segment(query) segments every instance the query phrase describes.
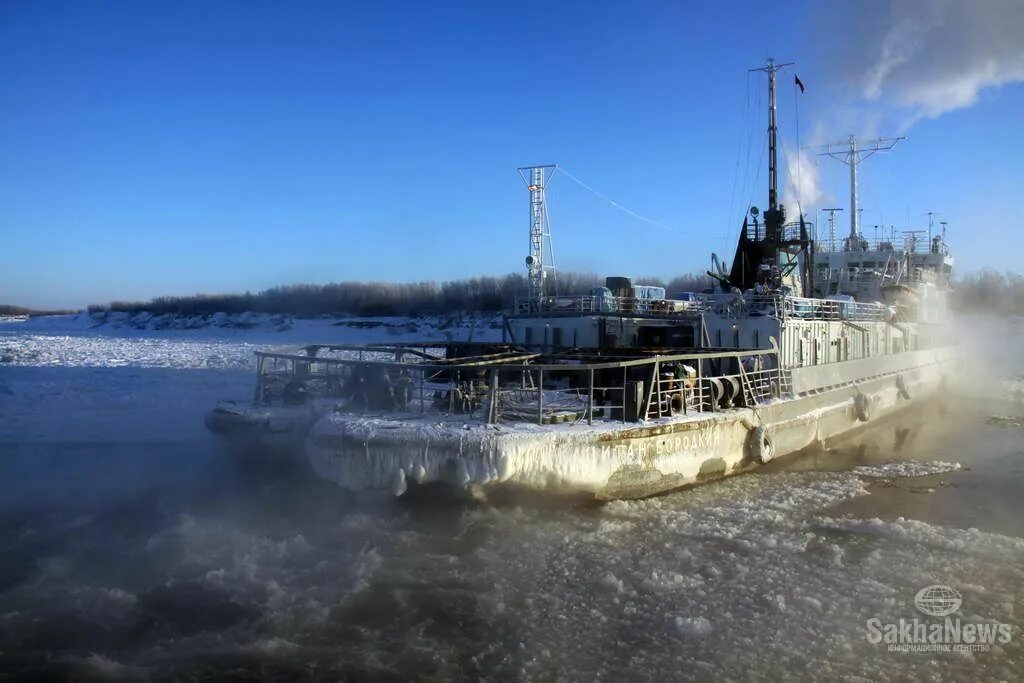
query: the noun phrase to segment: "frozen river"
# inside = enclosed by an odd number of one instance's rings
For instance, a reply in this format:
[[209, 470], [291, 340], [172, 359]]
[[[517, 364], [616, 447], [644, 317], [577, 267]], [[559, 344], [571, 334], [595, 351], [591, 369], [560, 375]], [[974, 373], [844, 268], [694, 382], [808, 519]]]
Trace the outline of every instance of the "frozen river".
[[[218, 399], [250, 395], [252, 350], [300, 340], [268, 334], [104, 331], [0, 325], [0, 676], [525, 680], [1024, 680], [1024, 426], [1012, 419], [993, 419], [993, 407], [973, 400], [933, 407], [831, 449], [780, 462], [752, 474], [641, 502], [615, 502], [601, 507], [554, 500], [508, 500], [488, 506], [447, 500], [356, 500], [301, 466], [253, 465], [228, 456], [202, 428], [202, 414]], [[963, 597], [955, 616], [965, 623], [1010, 624], [1013, 638], [984, 652], [894, 652], [869, 640], [867, 622], [938, 621], [915, 608], [915, 594], [936, 583], [954, 588]], [[998, 415], [1024, 415], [1024, 407], [1000, 404]]]

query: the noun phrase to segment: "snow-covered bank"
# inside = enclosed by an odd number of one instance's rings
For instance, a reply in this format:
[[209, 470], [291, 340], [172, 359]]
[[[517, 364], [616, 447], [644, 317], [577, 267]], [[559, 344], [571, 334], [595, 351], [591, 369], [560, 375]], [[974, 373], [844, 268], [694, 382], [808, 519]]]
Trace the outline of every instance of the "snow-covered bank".
[[89, 333], [130, 336], [183, 333], [194, 335], [233, 338], [243, 335], [264, 335], [268, 338], [305, 340], [309, 334], [348, 338], [361, 342], [384, 341], [398, 337], [413, 337], [427, 339], [475, 339], [500, 337], [502, 315], [493, 313], [457, 313], [445, 315], [361, 317], [339, 316], [324, 316], [308, 317], [257, 313], [188, 315], [114, 312], [88, 313], [82, 312], [77, 314], [27, 317], [9, 317], [0, 319], [0, 331], [16, 331], [39, 334], [62, 333], [66, 334]]
[[103, 443], [145, 440], [168, 441], [208, 438], [202, 425], [202, 415], [222, 399], [248, 400], [254, 387], [255, 350], [289, 349], [307, 343], [354, 343], [459, 340], [493, 340], [501, 338], [500, 317], [481, 315], [410, 318], [295, 318], [253, 314], [182, 317], [120, 314], [91, 315], [84, 314], [5, 319], [0, 322], [0, 416], [0, 441], [73, 443], [81, 441]]
[[0, 321], [0, 365], [86, 367], [251, 368], [254, 351], [312, 343], [394, 343], [455, 340], [493, 341], [501, 339], [501, 317], [488, 314], [445, 316], [360, 318], [303, 318], [249, 313], [234, 315], [186, 316], [110, 313], [45, 316]]

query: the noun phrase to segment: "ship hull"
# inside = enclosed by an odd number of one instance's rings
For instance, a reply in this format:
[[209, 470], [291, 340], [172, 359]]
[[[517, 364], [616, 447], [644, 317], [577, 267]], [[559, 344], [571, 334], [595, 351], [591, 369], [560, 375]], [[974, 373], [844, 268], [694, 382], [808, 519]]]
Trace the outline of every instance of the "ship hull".
[[399, 494], [414, 484], [444, 483], [464, 492], [502, 486], [525, 487], [563, 493], [585, 493], [601, 500], [641, 498], [734, 474], [772, 459], [801, 451], [898, 413], [938, 395], [953, 368], [952, 356], [946, 355], [923, 365], [891, 369], [887, 374], [760, 405], [755, 409], [742, 408], [663, 419], [639, 425], [613, 422], [592, 425], [512, 425], [508, 427], [376, 418], [340, 413], [327, 415], [315, 424], [304, 449], [317, 474], [352, 490], [383, 489]]

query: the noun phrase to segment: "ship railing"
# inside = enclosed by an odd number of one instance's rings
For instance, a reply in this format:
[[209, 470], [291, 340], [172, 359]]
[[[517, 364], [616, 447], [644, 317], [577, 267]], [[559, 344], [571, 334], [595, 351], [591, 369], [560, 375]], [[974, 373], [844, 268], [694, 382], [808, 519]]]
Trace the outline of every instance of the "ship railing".
[[819, 270], [818, 279], [822, 281], [843, 281], [853, 283], [870, 283], [888, 279], [894, 279], [901, 273], [898, 264], [889, 264], [888, 271], [881, 268], [866, 267], [833, 268], [829, 269], [823, 268]]
[[[814, 223], [805, 219], [803, 223], [803, 229], [802, 231], [800, 221], [793, 221], [785, 223], [781, 229], [781, 233], [775, 237], [782, 241], [793, 242], [797, 242], [805, 238], [811, 238], [814, 234]], [[746, 226], [747, 238], [753, 241], [760, 241], [768, 238], [767, 229], [766, 225], [760, 222], [754, 223], [749, 221]]]
[[303, 353], [256, 351], [257, 384], [254, 399], [257, 403], [268, 404], [276, 401], [302, 403], [311, 398], [354, 398], [368, 404], [373, 402], [367, 392], [378, 389], [396, 397], [395, 402], [407, 405], [412, 397], [424, 403], [427, 395], [446, 385], [448, 376], [455, 366], [467, 368], [514, 362], [528, 362], [540, 355], [504, 344], [453, 344], [466, 351], [476, 351], [475, 355], [463, 355], [456, 358], [445, 357], [449, 341], [405, 346], [319, 344], [306, 346]]
[[840, 300], [795, 297], [787, 297], [776, 302], [776, 306], [781, 306], [784, 317], [791, 317], [815, 320], [853, 320], [858, 321], [885, 320], [891, 317], [892, 313], [890, 307], [878, 302], [864, 302]]
[[798, 297], [778, 295], [734, 294], [705, 295], [708, 308], [721, 315], [736, 317], [754, 317], [763, 316], [775, 319], [882, 321], [890, 319], [894, 313], [891, 308], [881, 303]]
[[832, 253], [841, 252], [856, 253], [873, 251], [886, 252], [899, 252], [917, 254], [927, 254], [931, 253], [945, 255], [949, 254], [948, 244], [934, 238], [930, 241], [926, 236], [903, 233], [895, 236], [866, 238], [867, 237], [852, 238], [848, 237], [818, 240], [815, 244], [818, 251]]
[[683, 364], [681, 373], [678, 366], [659, 364], [652, 376], [656, 377], [647, 407], [647, 419], [651, 420], [691, 413], [716, 412], [735, 407], [755, 407], [787, 395], [787, 390], [790, 384], [785, 372], [764, 355], [737, 358], [732, 372], [702, 377], [699, 366], [692, 364]]
[[[744, 350], [662, 355], [619, 361], [532, 365], [515, 370], [505, 367], [490, 368], [489, 381], [496, 390], [484, 400], [481, 409], [488, 422], [508, 421], [547, 424], [567, 422], [592, 424], [596, 420], [634, 422], [721, 411], [741, 407], [752, 408], [785, 396], [789, 383], [779, 363], [778, 348], [763, 350]], [[518, 374], [517, 386], [509, 388], [506, 373]]]
[[514, 306], [516, 313], [521, 315], [538, 314], [615, 314], [674, 317], [697, 314], [704, 310], [704, 303], [699, 300], [653, 299], [626, 297], [582, 295], [572, 296], [550, 296], [539, 299], [524, 297], [517, 297]]
[[868, 268], [843, 268], [823, 269], [819, 270], [816, 276], [817, 282], [825, 286], [835, 283], [841, 286], [846, 285], [882, 285], [899, 284], [915, 287], [942, 282], [938, 270], [925, 267], [915, 267], [906, 269], [890, 266], [888, 270]]
[[255, 400], [261, 404], [302, 405], [325, 398], [334, 409], [406, 417], [430, 414], [488, 422], [530, 422], [538, 424], [608, 420], [635, 422], [698, 413], [716, 412], [738, 407], [753, 407], [786, 395], [788, 383], [780, 366], [778, 349], [738, 350], [616, 358], [592, 356], [542, 356], [518, 350], [469, 358], [438, 359], [415, 356], [415, 360], [375, 359], [352, 357], [329, 357], [257, 351], [258, 380]]

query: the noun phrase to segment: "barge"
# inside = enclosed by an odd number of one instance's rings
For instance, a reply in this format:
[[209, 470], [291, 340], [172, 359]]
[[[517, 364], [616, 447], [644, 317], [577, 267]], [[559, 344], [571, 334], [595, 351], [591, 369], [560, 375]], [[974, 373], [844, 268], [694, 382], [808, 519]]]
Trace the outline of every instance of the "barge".
[[709, 291], [669, 297], [663, 288], [635, 285], [627, 278], [613, 277], [584, 296], [549, 294], [545, 181], [551, 166], [521, 168], [530, 193], [529, 293], [506, 314], [501, 343], [429, 343], [382, 345], [314, 345], [292, 353], [257, 353], [257, 389], [252, 405], [221, 406], [206, 418], [211, 429], [237, 441], [298, 451], [321, 476], [352, 490], [387, 490], [399, 495], [412, 486], [439, 483], [467, 492], [509, 486], [587, 494], [601, 500], [644, 497], [726, 476], [827, 441], [940, 394], [957, 364], [946, 305], [953, 260], [944, 236], [910, 231], [883, 241], [863, 238], [853, 209], [849, 237], [816, 243], [813, 226], [801, 216], [791, 224], [777, 199], [775, 78], [782, 65], [769, 61], [769, 196], [764, 216], [752, 206], [744, 220], [731, 269], [708, 273], [718, 284]]

